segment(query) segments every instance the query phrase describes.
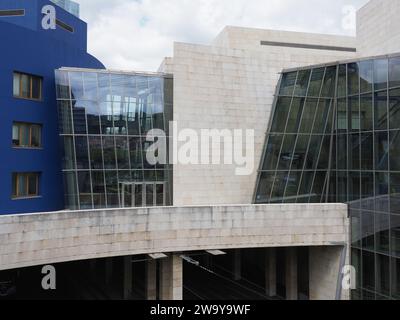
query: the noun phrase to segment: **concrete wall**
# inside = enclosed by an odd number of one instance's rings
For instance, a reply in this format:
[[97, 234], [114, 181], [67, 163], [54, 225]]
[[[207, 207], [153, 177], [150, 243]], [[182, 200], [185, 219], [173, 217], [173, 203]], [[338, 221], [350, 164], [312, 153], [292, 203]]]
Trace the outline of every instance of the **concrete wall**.
[[[310, 274], [310, 300], [336, 300], [336, 292], [338, 284], [338, 276], [340, 273], [343, 266], [341, 263], [341, 255], [343, 254], [344, 246], [330, 247], [314, 247], [310, 248], [309, 262]], [[349, 290], [342, 290], [341, 297], [342, 300], [349, 300], [350, 296]], [[346, 265], [349, 261], [348, 251], [346, 248]]]
[[[322, 35], [314, 35], [299, 33], [228, 27], [219, 36], [211, 46], [176, 43], [174, 47], [174, 57], [166, 60], [159, 70], [174, 73], [174, 117], [180, 129], [190, 128], [198, 132], [202, 129], [255, 129], [255, 155], [252, 161], [254, 168], [252, 175], [240, 176], [235, 174], [236, 165], [184, 165], [178, 164], [174, 166], [174, 205], [211, 205], [247, 204], [252, 203], [258, 168], [260, 161], [276, 87], [282, 69], [332, 61], [354, 57], [356, 53], [334, 51], [277, 47], [259, 45], [262, 40], [276, 40], [293, 43], [305, 43], [342, 46], [355, 46], [354, 38]], [[184, 142], [177, 145], [183, 146]]]
[[348, 229], [347, 206], [339, 204], [311, 205], [274, 205], [207, 207], [186, 207], [84, 211], [10, 216], [0, 216], [0, 270], [4, 270], [60, 262], [162, 252], [167, 253], [200, 250], [303, 246], [328, 246], [346, 242], [348, 237]]
[[388, 54], [400, 52], [400, 21], [399, 17], [400, 9], [400, 1], [396, 0], [371, 0], [357, 12], [357, 44], [358, 54], [363, 57], [375, 55]]

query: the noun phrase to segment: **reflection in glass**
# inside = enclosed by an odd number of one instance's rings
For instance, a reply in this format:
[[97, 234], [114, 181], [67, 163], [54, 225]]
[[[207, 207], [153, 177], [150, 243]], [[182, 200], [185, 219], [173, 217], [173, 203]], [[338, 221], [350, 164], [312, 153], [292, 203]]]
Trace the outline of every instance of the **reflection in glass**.
[[279, 97], [276, 105], [275, 112], [274, 121], [273, 119], [272, 125], [271, 132], [276, 133], [281, 133], [285, 132], [286, 125], [291, 103], [291, 98], [281, 97]]
[[360, 91], [361, 93], [372, 92], [373, 90], [373, 63], [372, 59], [367, 61], [362, 61], [359, 63], [360, 81]]
[[281, 148], [282, 145], [283, 135], [279, 135], [271, 134], [268, 141], [267, 148], [266, 156], [264, 160], [263, 169], [264, 170], [275, 170], [278, 162]]
[[303, 71], [299, 71], [296, 85], [294, 93], [294, 96], [306, 96], [308, 86], [310, 78], [311, 71], [309, 70], [301, 70]]
[[308, 93], [308, 96], [313, 97], [319, 97], [320, 95], [323, 80], [325, 72], [325, 68], [320, 68], [316, 69], [313, 69]]
[[386, 59], [381, 59], [377, 60], [374, 60], [374, 87], [375, 91], [387, 88], [388, 74], [388, 60]]
[[294, 73], [285, 73], [283, 76], [279, 95], [290, 95], [290, 97], [293, 93], [294, 88], [296, 81], [297, 76], [297, 72], [292, 72]]

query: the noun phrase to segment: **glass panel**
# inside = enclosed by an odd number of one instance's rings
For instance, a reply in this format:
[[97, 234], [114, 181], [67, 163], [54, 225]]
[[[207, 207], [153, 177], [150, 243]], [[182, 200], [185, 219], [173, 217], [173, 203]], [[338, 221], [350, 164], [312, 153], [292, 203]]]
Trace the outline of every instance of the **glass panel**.
[[324, 188], [326, 184], [327, 172], [317, 172], [315, 175], [310, 201], [310, 203], [320, 203], [321, 201], [322, 196], [326, 196], [323, 193]]
[[306, 155], [310, 139], [310, 135], [299, 135], [297, 139], [297, 141], [295, 151], [293, 156], [293, 160], [291, 170], [302, 170], [303, 168]]
[[30, 143], [30, 126], [26, 124], [19, 124], [20, 130], [20, 146], [25, 147], [29, 147]]
[[28, 196], [37, 196], [38, 194], [38, 175], [36, 174], [31, 174], [27, 175], [28, 186], [27, 187], [28, 192]]
[[389, 136], [390, 134], [390, 170], [393, 171], [400, 171], [400, 131], [395, 130], [397, 131], [390, 131]]
[[400, 259], [398, 259], [392, 258], [391, 280], [392, 290], [392, 298], [397, 299], [397, 300], [400, 299]]
[[357, 97], [350, 97], [348, 101], [349, 109], [349, 113], [351, 118], [350, 121], [350, 130], [354, 132], [355, 131], [360, 131], [361, 124], [360, 117], [360, 103], [358, 95]]
[[91, 134], [98, 135], [101, 133], [100, 126], [100, 120], [99, 116], [100, 112], [98, 103], [95, 101], [86, 101], [82, 103], [86, 111], [87, 116], [88, 134]]
[[317, 135], [319, 136], [312, 136], [306, 160], [306, 165], [305, 167], [307, 170], [316, 169], [318, 163], [317, 162], [319, 157], [320, 149], [323, 137], [322, 135]]
[[360, 212], [357, 210], [351, 210], [351, 246], [361, 248], [361, 223]]
[[68, 72], [67, 72], [56, 70], [55, 79], [56, 77], [56, 83], [57, 99], [71, 99], [70, 94], [69, 79]]
[[304, 107], [302, 119], [300, 128], [299, 132], [302, 133], [311, 133], [317, 108], [318, 99], [311, 98], [307, 98]]
[[13, 94], [16, 98], [17, 97], [20, 95], [20, 74], [16, 73], [14, 73], [13, 76]]
[[[363, 268], [363, 273], [362, 271], [363, 277], [363, 287], [369, 290], [374, 291], [375, 291], [375, 257], [373, 253], [371, 253], [364, 251], [363, 254], [363, 264], [362, 262]], [[364, 298], [366, 298], [365, 295]]]
[[385, 91], [380, 91], [382, 92], [375, 93], [375, 130], [387, 130], [388, 128], [388, 103], [387, 92]]
[[366, 172], [361, 172], [361, 196], [362, 194], [361, 208], [367, 210], [374, 211], [375, 209], [374, 192], [374, 173]]
[[372, 96], [370, 95], [362, 95], [360, 101], [360, 108], [361, 130], [364, 131], [372, 131], [373, 127], [373, 103]]
[[400, 57], [397, 57], [389, 59], [389, 87], [395, 87], [400, 86]]
[[76, 136], [75, 139], [76, 160], [77, 165], [77, 169], [87, 169], [89, 168], [88, 147], [87, 140], [86, 136], [82, 137], [80, 136]]
[[141, 139], [140, 137], [129, 137], [129, 144], [130, 154], [131, 168], [134, 169], [139, 169], [143, 168], [143, 160], [142, 156], [144, 155], [143, 153], [143, 149]]
[[290, 72], [292, 73], [287, 73], [283, 74], [282, 79], [280, 91], [279, 95], [287, 95], [291, 96], [293, 93], [294, 88], [296, 80], [297, 74], [297, 72]]
[[74, 126], [74, 133], [77, 134], [87, 134], [86, 119], [86, 112], [84, 107], [79, 103], [76, 102], [78, 101], [73, 101], [72, 103], [72, 107]]
[[137, 207], [142, 207], [143, 205], [143, 184], [136, 184], [134, 185], [135, 205]]
[[264, 158], [263, 170], [275, 170], [276, 168], [279, 157], [282, 144], [283, 136], [284, 135], [277, 135], [271, 134], [269, 138], [267, 146], [266, 155], [265, 160]]
[[31, 147], [35, 148], [39, 148], [41, 145], [41, 126], [36, 125], [32, 125], [31, 128]]
[[305, 98], [293, 98], [293, 100], [291, 106], [290, 112], [287, 125], [286, 133], [297, 133], [299, 129], [300, 122]]
[[20, 134], [19, 125], [17, 124], [13, 124], [12, 131], [12, 140], [13, 146], [19, 146], [20, 144]]
[[272, 194], [271, 197], [271, 203], [281, 203], [283, 198], [284, 193], [286, 184], [288, 180], [288, 172], [278, 172], [276, 175], [275, 181]]
[[58, 109], [59, 123], [60, 133], [63, 134], [71, 134], [73, 133], [72, 126], [72, 122], [71, 105], [70, 101], [58, 101]]
[[110, 74], [98, 73], [98, 97], [100, 102], [112, 101], [111, 100], [111, 96], [110, 79]]
[[32, 82], [32, 99], [37, 99], [37, 100], [41, 99], [41, 93], [42, 83], [41, 85], [42, 80], [41, 78], [32, 76], [31, 80]]
[[106, 202], [104, 178], [104, 172], [102, 171], [92, 171], [93, 189], [93, 194], [94, 208], [105, 208], [106, 206]]
[[20, 85], [21, 87], [20, 86], [21, 93], [20, 91], [20, 96], [24, 98], [30, 98], [30, 76], [29, 76], [25, 74], [21, 74], [20, 76], [21, 78]]
[[338, 88], [338, 97], [343, 97], [347, 95], [347, 89], [346, 75], [347, 65], [340, 65], [339, 68]]
[[400, 216], [393, 216], [392, 214], [391, 219], [391, 243], [392, 255], [396, 257], [400, 257]]
[[389, 91], [389, 121], [390, 129], [400, 129], [400, 89], [393, 89]]
[[107, 200], [107, 207], [110, 208], [118, 208], [119, 206], [119, 198], [118, 179], [118, 175], [117, 171], [105, 171], [106, 184]]
[[93, 101], [97, 101], [98, 97], [97, 82], [97, 73], [85, 72], [83, 73], [84, 83], [84, 99], [87, 100]]
[[347, 131], [348, 129], [348, 120], [347, 103], [346, 99], [338, 99], [337, 105], [338, 103], [337, 125], [338, 131], [343, 132]]
[[114, 134], [125, 135], [127, 135], [127, 111], [126, 109], [127, 105], [121, 102], [113, 102], [113, 109], [114, 129]]
[[388, 256], [378, 255], [380, 254], [376, 255], [377, 263], [377, 286], [376, 288], [377, 292], [388, 296], [390, 295], [390, 259]]
[[350, 135], [349, 136], [349, 148], [348, 152], [349, 160], [349, 169], [354, 170], [360, 170], [360, 134], [352, 134]]
[[313, 69], [310, 84], [308, 94], [308, 96], [313, 97], [319, 97], [320, 95], [322, 85], [322, 81], [324, 76], [325, 70], [325, 68], [319, 68], [317, 69]]
[[118, 168], [121, 169], [129, 169], [129, 158], [128, 141], [127, 137], [117, 137], [115, 138], [116, 144], [116, 148], [117, 158]]
[[324, 83], [321, 95], [323, 97], [333, 97], [335, 93], [336, 71], [336, 66], [330, 66], [332, 67], [327, 67], [325, 76]]
[[139, 126], [140, 128], [140, 121], [139, 114], [138, 101], [136, 97], [129, 97], [131, 98], [126, 98], [126, 110], [127, 114], [128, 130], [129, 135], [139, 135], [140, 131]]
[[101, 144], [101, 137], [91, 136], [89, 136], [90, 159], [91, 161], [91, 169], [103, 169], [103, 158]]
[[117, 102], [121, 102], [124, 94], [124, 89], [127, 83], [126, 81], [127, 77], [125, 75], [115, 74], [110, 74], [111, 90], [112, 100]]
[[277, 102], [274, 117], [272, 124], [271, 132], [276, 133], [283, 133], [285, 130], [287, 120], [290, 108], [291, 100], [291, 98], [281, 97], [279, 97]]
[[116, 168], [116, 164], [115, 151], [114, 137], [110, 137], [106, 136], [108, 137], [103, 137], [103, 145], [104, 161], [104, 165], [105, 169], [114, 169]]
[[359, 206], [359, 201], [361, 196], [360, 181], [361, 183], [360, 172], [349, 172], [349, 201], [356, 201], [358, 204]]
[[79, 190], [80, 208], [83, 209], [93, 209], [92, 200], [91, 181], [90, 177], [90, 173], [87, 171], [81, 171], [79, 172], [78, 173], [78, 184]]
[[372, 92], [373, 90], [373, 62], [374, 61], [371, 60], [367, 61], [362, 61], [359, 63], [360, 73], [360, 92], [363, 93], [368, 92]]
[[66, 207], [67, 208], [71, 210], [77, 210], [79, 209], [78, 202], [77, 181], [75, 172], [64, 172], [63, 175], [64, 190]]
[[291, 172], [288, 178], [286, 189], [284, 202], [287, 203], [292, 203], [296, 202], [296, 197], [297, 195], [302, 172], [301, 171], [297, 171], [295, 172]]
[[340, 203], [344, 203], [348, 202], [349, 197], [348, 190], [348, 176], [347, 172], [337, 172], [337, 177], [338, 181], [337, 190], [338, 196], [337, 201]]
[[388, 170], [388, 165], [389, 141], [388, 132], [376, 132], [375, 135], [375, 169], [378, 170]]
[[262, 172], [259, 179], [259, 184], [256, 197], [256, 203], [268, 203], [270, 199], [271, 190], [272, 188], [275, 176], [275, 172]]
[[387, 173], [376, 172], [375, 175], [375, 208], [377, 211], [384, 212], [389, 212], [389, 174]]
[[314, 125], [313, 132], [314, 134], [319, 133], [324, 133], [327, 121], [327, 120], [330, 110], [332, 100], [330, 99], [320, 99], [319, 102]]
[[64, 148], [62, 156], [63, 165], [63, 169], [75, 169], [75, 151], [73, 137], [71, 136], [67, 136], [60, 138], [63, 139], [63, 144]]
[[83, 76], [81, 72], [69, 72], [69, 77], [70, 81], [71, 89], [72, 100], [79, 100], [83, 99], [84, 95], [83, 82]]
[[107, 135], [115, 134], [114, 133], [112, 103], [113, 102], [103, 102], [101, 103], [100, 104], [100, 108], [101, 128], [101, 133]]
[[296, 85], [294, 93], [295, 96], [306, 96], [311, 73], [311, 70], [301, 70], [303, 71], [299, 71]]
[[351, 95], [358, 94], [359, 92], [359, 68], [357, 63], [352, 63], [348, 64], [348, 94]]
[[158, 206], [162, 206], [166, 205], [164, 203], [164, 184], [157, 184], [156, 187], [156, 205]]
[[314, 171], [306, 171], [304, 172], [303, 173], [302, 180], [300, 185], [299, 192], [298, 203], [308, 203], [309, 201], [311, 188], [315, 173]]
[[375, 227], [376, 235], [376, 249], [377, 251], [385, 254], [389, 254], [390, 250], [389, 236], [390, 228], [390, 216], [386, 214], [377, 214], [376, 217], [376, 223]]
[[347, 150], [347, 135], [346, 135], [341, 134], [337, 136], [337, 165], [338, 169], [348, 169], [347, 162], [347, 152], [340, 152], [343, 150]]
[[386, 59], [383, 59], [379, 60], [374, 60], [374, 84], [375, 91], [387, 88], [388, 72], [388, 60]]
[[323, 141], [321, 147], [321, 149], [319, 161], [317, 169], [322, 169], [327, 170], [329, 165], [329, 159], [330, 153], [331, 147], [330, 149], [331, 143], [331, 136], [327, 136], [329, 135], [325, 136], [324, 135]]
[[398, 173], [391, 173], [390, 176], [390, 212], [396, 214], [400, 214], [400, 174]]
[[146, 184], [146, 207], [149, 207], [154, 206], [154, 185], [152, 184]]
[[373, 170], [373, 141], [374, 136], [373, 133], [364, 133], [366, 134], [361, 134], [361, 169], [364, 170]]
[[283, 144], [282, 149], [279, 160], [278, 170], [281, 170], [290, 169], [290, 165], [293, 157], [294, 147], [296, 139], [296, 135], [286, 135]]

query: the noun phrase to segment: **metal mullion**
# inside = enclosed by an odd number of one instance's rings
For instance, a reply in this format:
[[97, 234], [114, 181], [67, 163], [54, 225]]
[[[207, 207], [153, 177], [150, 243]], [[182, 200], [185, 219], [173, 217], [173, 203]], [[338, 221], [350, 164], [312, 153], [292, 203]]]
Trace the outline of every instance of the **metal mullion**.
[[[295, 89], [297, 82], [299, 71], [297, 71], [296, 78], [294, 84], [293, 90], [292, 92], [290, 105], [288, 115], [286, 121], [282, 142], [278, 158], [277, 164], [276, 164], [274, 180], [272, 184], [271, 190], [269, 198], [271, 201], [272, 194], [274, 190], [275, 186], [276, 179], [279, 166], [280, 160], [279, 161], [283, 148], [283, 146], [287, 136], [286, 129], [287, 131], [287, 126], [288, 124], [291, 111], [293, 102], [293, 97], [295, 90]], [[284, 196], [284, 194], [282, 197], [283, 200]]]
[[[273, 102], [269, 119], [266, 134], [265, 132], [266, 137], [265, 139], [261, 161], [259, 165], [258, 176], [257, 180], [253, 197], [253, 203], [256, 203], [257, 199], [257, 195], [259, 188], [261, 178], [263, 171], [262, 169], [267, 155], [268, 146], [273, 119], [274, 116], [276, 111], [277, 102], [279, 98], [279, 92], [281, 87], [283, 75], [281, 74], [280, 79], [279, 77], [278, 83], [275, 89], [274, 101]], [[283, 139], [282, 138], [281, 146], [281, 148], [283, 143]], [[270, 199], [271, 194], [270, 192], [269, 199]]]
[[[340, 64], [338, 64], [336, 70], [335, 88], [334, 92], [334, 96], [331, 108], [333, 108], [332, 113], [333, 119], [332, 117], [332, 122], [331, 135], [329, 152], [328, 165], [328, 180], [326, 192], [326, 198], [325, 202], [328, 203], [329, 201], [330, 179], [330, 178], [332, 171], [332, 160], [333, 148], [335, 136], [335, 130], [337, 123], [337, 105], [338, 97], [337, 99], [338, 89], [338, 84], [339, 76]], [[335, 176], [336, 181], [335, 190], [335, 194], [337, 200], [337, 185], [338, 179], [336, 174]], [[337, 157], [337, 142], [336, 145], [336, 150], [335, 157]], [[337, 159], [335, 162], [337, 167]]]
[[[290, 176], [293, 170], [292, 169], [293, 166], [294, 152], [296, 149], [299, 138], [300, 132], [300, 127], [303, 119], [305, 107], [306, 103], [307, 103], [309, 90], [311, 82], [312, 74], [312, 68], [310, 71], [309, 79], [306, 92], [305, 98], [299, 124], [299, 127], [297, 131], [297, 135], [295, 140], [293, 152], [291, 162], [289, 168], [289, 175], [287, 176]], [[283, 195], [283, 197], [285, 197], [287, 190], [289, 182], [289, 179], [287, 179]], [[297, 76], [296, 83], [294, 88], [294, 92], [295, 92], [298, 78], [298, 75]], [[296, 197], [296, 203], [297, 201], [297, 195]], [[301, 72], [299, 70], [298, 74]], [[282, 142], [282, 147], [283, 145], [283, 140]], [[300, 187], [300, 183], [301, 179], [299, 182]], [[310, 138], [311, 140], [311, 136], [310, 134]], [[323, 86], [322, 84], [321, 89]]]
[[[90, 183], [91, 197], [92, 207], [94, 210], [94, 204], [93, 185], [92, 171], [91, 160], [90, 150], [89, 135], [88, 126], [87, 111], [85, 107], [85, 119], [86, 133], [87, 147], [89, 166], [89, 175]], [[83, 91], [85, 94], [85, 83], [83, 75], [83, 73], [82, 72], [82, 77]]]
[[[321, 95], [324, 84], [326, 74], [326, 70], [327, 68], [325, 66], [323, 77], [321, 81], [321, 86], [319, 94], [317, 101], [316, 109], [313, 121], [312, 127], [310, 133], [310, 137], [305, 155], [305, 160], [303, 164], [303, 168], [301, 177], [300, 182], [298, 187], [297, 198], [299, 197], [300, 193], [301, 186], [304, 176], [305, 169], [306, 167], [307, 159], [310, 148], [311, 142], [313, 136], [313, 132], [315, 125], [315, 121], [316, 123], [318, 109]], [[311, 195], [311, 191], [312, 191], [316, 172], [314, 169], [314, 176], [313, 181], [310, 188], [310, 196], [308, 202], [310, 202]], [[312, 69], [312, 73], [313, 73], [315, 69]], [[310, 83], [311, 81], [312, 76], [311, 74]]]
[[70, 78], [70, 74], [68, 73], [67, 72], [68, 76], [69, 92], [70, 99], [69, 100], [69, 104], [71, 116], [72, 132], [73, 145], [74, 153], [74, 170], [76, 181], [77, 195], [78, 205], [78, 209], [81, 209], [80, 198], [80, 194], [78, 178], [77, 162], [76, 153], [76, 143], [75, 136], [74, 117], [72, 107], [72, 97], [71, 90], [72, 90]]

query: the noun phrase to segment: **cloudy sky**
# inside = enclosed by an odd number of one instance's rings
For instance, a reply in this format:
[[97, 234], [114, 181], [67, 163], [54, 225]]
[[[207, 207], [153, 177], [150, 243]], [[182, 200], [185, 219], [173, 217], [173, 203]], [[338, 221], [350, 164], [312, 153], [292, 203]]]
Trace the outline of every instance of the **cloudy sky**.
[[164, 56], [172, 56], [173, 41], [207, 44], [227, 25], [278, 29], [296, 31], [351, 35], [355, 33], [354, 24], [348, 14], [350, 8], [358, 9], [368, 0], [214, 0], [75, 0], [81, 4], [81, 18], [89, 23], [89, 51], [105, 63], [108, 68], [144, 71], [156, 71]]

